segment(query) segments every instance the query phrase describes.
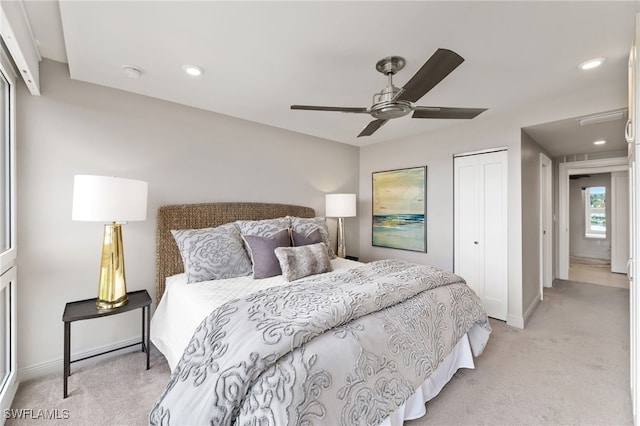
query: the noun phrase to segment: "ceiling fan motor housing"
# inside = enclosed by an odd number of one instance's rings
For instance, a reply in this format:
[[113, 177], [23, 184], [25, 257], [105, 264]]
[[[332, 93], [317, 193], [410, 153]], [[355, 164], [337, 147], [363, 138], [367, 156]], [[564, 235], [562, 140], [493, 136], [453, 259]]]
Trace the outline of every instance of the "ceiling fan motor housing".
[[372, 116], [378, 119], [384, 119], [384, 120], [396, 118], [404, 116], [408, 114], [413, 110], [409, 102], [403, 101], [383, 101], [373, 105], [370, 112]]
[[371, 107], [370, 114], [377, 119], [390, 119], [402, 117], [410, 113], [413, 109], [410, 102], [401, 100], [393, 100], [401, 90], [395, 86], [391, 83], [379, 93], [375, 94], [373, 98], [373, 106]]

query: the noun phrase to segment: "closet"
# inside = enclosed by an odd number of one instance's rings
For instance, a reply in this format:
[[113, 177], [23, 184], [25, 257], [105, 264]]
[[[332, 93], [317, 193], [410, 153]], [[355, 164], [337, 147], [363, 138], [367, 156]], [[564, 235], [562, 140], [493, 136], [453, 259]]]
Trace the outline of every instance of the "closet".
[[506, 320], [508, 308], [508, 288], [507, 201], [507, 149], [459, 155], [454, 157], [454, 272], [464, 278], [470, 286], [482, 300], [489, 316], [501, 320]]

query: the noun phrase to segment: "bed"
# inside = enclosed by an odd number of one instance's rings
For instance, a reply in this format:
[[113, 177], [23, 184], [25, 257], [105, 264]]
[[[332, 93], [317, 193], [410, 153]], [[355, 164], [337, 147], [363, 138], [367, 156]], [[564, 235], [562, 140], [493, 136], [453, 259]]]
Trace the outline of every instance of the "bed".
[[[150, 424], [250, 424], [271, 425], [294, 424], [366, 424], [401, 425], [403, 421], [425, 415], [425, 402], [436, 396], [459, 368], [474, 368], [473, 357], [482, 353], [491, 332], [482, 304], [461, 278], [436, 268], [388, 259], [365, 264], [339, 258], [333, 255], [324, 219], [315, 217], [315, 211], [308, 207], [262, 203], [211, 203], [163, 206], [158, 211], [156, 241], [156, 307], [151, 326], [152, 343], [165, 355], [172, 373], [168, 384], [150, 412]], [[249, 252], [251, 274], [203, 279], [185, 257], [185, 242], [211, 229], [235, 235], [237, 229], [243, 246], [225, 243], [231, 252]], [[287, 237], [294, 247], [276, 247], [280, 276], [269, 270], [264, 277], [259, 253], [273, 251], [274, 240], [285, 235], [279, 228], [287, 225]], [[247, 272], [245, 263], [233, 270]], [[229, 257], [220, 260], [229, 270]], [[260, 236], [272, 224], [275, 228]]]

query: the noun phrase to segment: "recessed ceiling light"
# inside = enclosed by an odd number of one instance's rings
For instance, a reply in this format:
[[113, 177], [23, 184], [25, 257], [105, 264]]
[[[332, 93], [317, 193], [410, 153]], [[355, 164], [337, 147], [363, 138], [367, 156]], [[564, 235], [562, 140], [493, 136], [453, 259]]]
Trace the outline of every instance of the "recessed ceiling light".
[[123, 65], [122, 68], [125, 73], [128, 77], [136, 79], [141, 77], [143, 73], [142, 69], [138, 67], [131, 65]]
[[579, 68], [583, 70], [587, 70], [595, 68], [601, 65], [605, 62], [606, 58], [602, 57], [600, 57], [596, 58], [590, 59], [578, 65], [578, 69]]
[[192, 76], [199, 76], [203, 74], [203, 70], [201, 67], [193, 65], [183, 65], [183, 70], [188, 74]]
[[607, 141], [605, 140], [598, 140], [593, 142], [594, 145], [602, 145], [606, 144]]

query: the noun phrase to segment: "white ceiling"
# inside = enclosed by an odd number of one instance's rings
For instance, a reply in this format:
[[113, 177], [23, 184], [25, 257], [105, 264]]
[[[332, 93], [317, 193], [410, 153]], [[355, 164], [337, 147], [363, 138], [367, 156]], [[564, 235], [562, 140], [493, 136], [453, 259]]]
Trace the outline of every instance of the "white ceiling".
[[[486, 120], [535, 106], [562, 105], [556, 119], [574, 118], [568, 113], [583, 100], [605, 92], [619, 99], [619, 109], [626, 105], [626, 65], [636, 12], [640, 12], [639, 1], [506, 2], [464, 1], [365, 2], [181, 1], [24, 1], [42, 57], [68, 62], [71, 78], [163, 99], [285, 129], [358, 146], [405, 137], [456, 124], [458, 120], [412, 119], [408, 116], [390, 121], [371, 137], [356, 137], [372, 118], [365, 114], [289, 110], [291, 104], [370, 107], [373, 94], [385, 87], [385, 77], [375, 70], [375, 63], [384, 56], [399, 55], [407, 59], [407, 65], [394, 79], [395, 86], [402, 86], [438, 48], [450, 48], [465, 58], [465, 62], [415, 104], [429, 106], [490, 108], [473, 120]], [[530, 134], [546, 135], [541, 142], [554, 156], [567, 154], [557, 147], [576, 137], [572, 149], [594, 149], [591, 135], [586, 136], [565, 129], [560, 142], [535, 128]], [[603, 66], [589, 72], [577, 70], [578, 63], [598, 55], [608, 58]], [[624, 149], [620, 121], [609, 144], [597, 150]], [[187, 76], [182, 69], [185, 64], [197, 64], [206, 71], [198, 78]], [[123, 72], [122, 65], [135, 65], [143, 70], [142, 78], [132, 79]], [[576, 128], [576, 120], [563, 120]], [[603, 111], [594, 106], [593, 114]]]

